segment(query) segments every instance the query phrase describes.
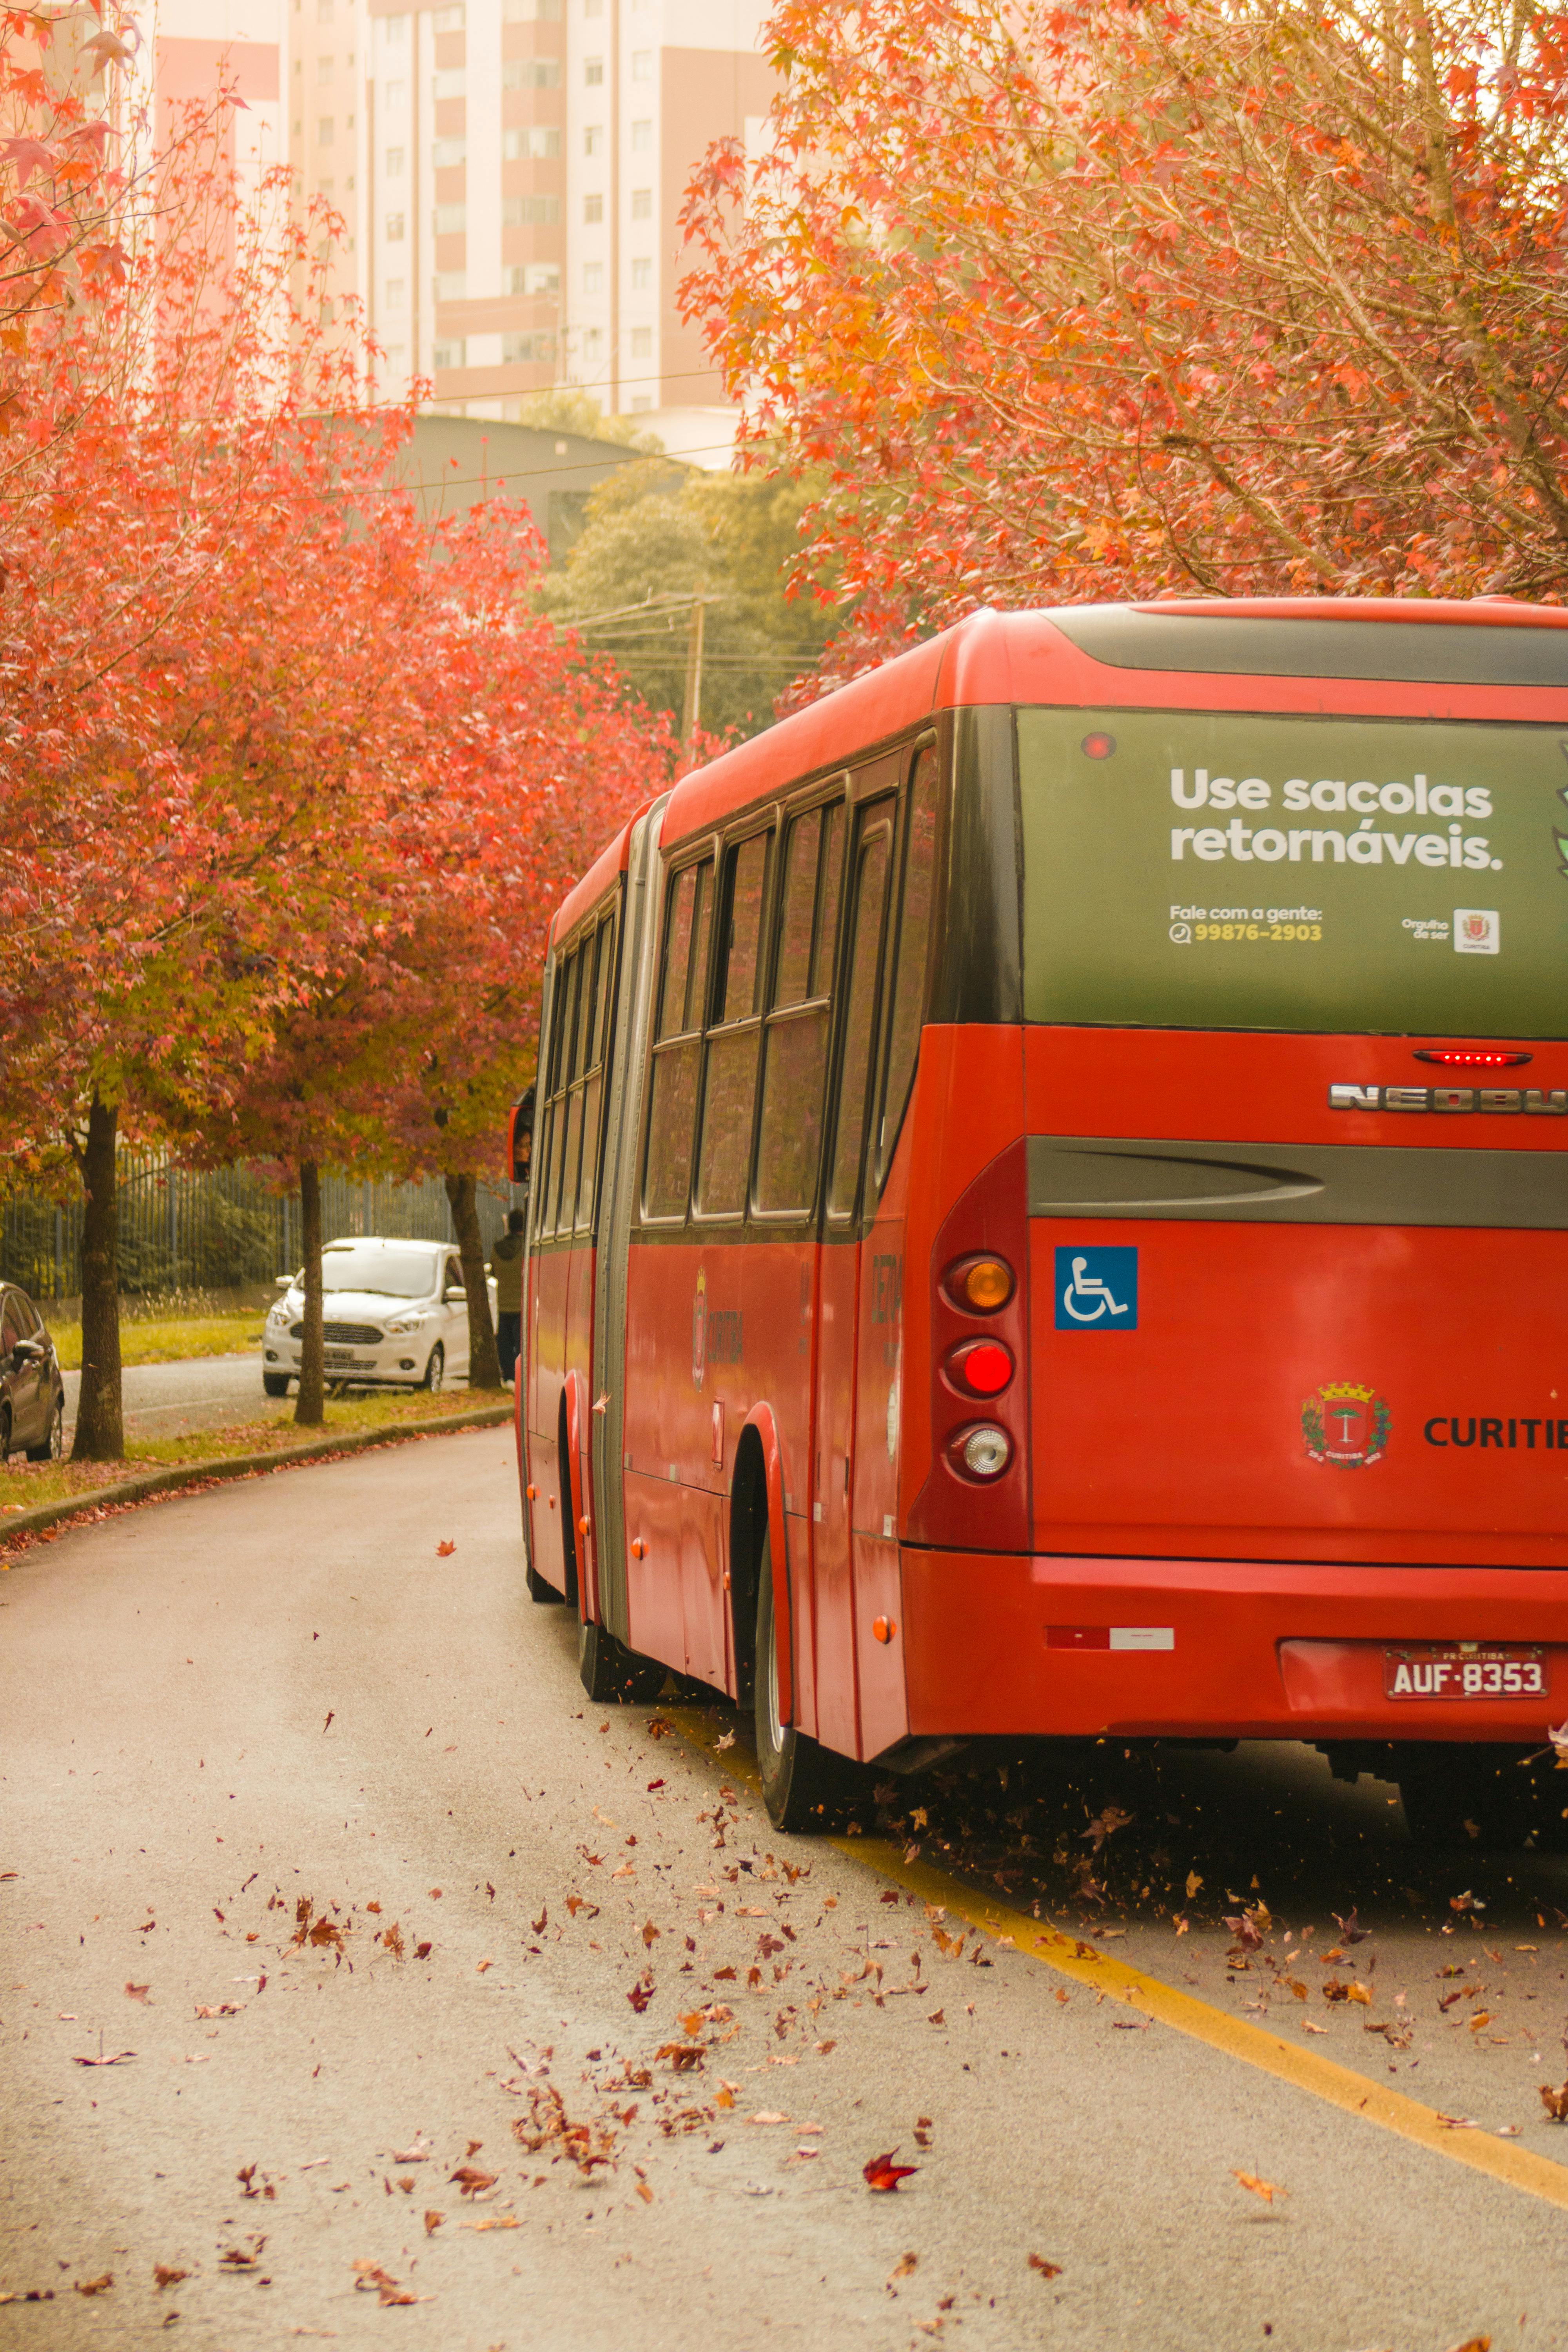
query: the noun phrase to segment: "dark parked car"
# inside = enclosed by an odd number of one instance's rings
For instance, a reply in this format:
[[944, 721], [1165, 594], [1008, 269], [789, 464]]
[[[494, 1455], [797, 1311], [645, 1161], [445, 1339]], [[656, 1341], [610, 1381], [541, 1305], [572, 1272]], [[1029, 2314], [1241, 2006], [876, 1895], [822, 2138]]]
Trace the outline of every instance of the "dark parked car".
[[60, 1458], [63, 1451], [64, 1386], [53, 1341], [37, 1310], [25, 1293], [11, 1285], [0, 1288], [0, 1463], [19, 1448], [34, 1462]]

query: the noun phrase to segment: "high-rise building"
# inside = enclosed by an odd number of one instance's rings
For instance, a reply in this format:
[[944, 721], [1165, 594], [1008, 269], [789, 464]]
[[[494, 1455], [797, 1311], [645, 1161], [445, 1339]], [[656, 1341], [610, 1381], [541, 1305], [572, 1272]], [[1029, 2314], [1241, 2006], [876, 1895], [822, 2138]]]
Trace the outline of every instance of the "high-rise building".
[[430, 376], [439, 409], [505, 418], [526, 395], [560, 383], [583, 386], [609, 412], [645, 415], [674, 453], [721, 461], [734, 423], [695, 330], [681, 323], [675, 291], [686, 267], [678, 218], [691, 167], [717, 136], [755, 140], [770, 104], [771, 75], [758, 46], [762, 0], [283, 0], [284, 83], [289, 147], [301, 193], [325, 194], [345, 218], [342, 290], [356, 290], [385, 356], [386, 388], [397, 393], [412, 375]]

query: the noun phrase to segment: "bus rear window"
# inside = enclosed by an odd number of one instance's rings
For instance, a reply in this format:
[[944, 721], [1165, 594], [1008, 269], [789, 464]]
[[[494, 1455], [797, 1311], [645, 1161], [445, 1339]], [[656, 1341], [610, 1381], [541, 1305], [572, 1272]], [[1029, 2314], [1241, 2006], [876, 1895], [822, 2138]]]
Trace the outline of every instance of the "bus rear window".
[[1568, 941], [1568, 733], [1543, 727], [1286, 716], [1033, 709], [1016, 714], [1025, 866], [1025, 1014], [1041, 1022], [1499, 1036], [1563, 1035], [1563, 976]]

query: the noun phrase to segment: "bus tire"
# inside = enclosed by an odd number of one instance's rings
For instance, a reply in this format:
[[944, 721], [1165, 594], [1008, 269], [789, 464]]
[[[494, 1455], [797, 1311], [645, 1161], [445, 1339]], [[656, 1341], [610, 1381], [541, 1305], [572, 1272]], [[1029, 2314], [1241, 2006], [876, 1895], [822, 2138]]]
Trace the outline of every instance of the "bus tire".
[[648, 1704], [659, 1697], [668, 1670], [661, 1664], [631, 1651], [599, 1623], [579, 1617], [579, 1673], [584, 1690], [595, 1704]]
[[862, 1776], [858, 1766], [791, 1726], [781, 1723], [778, 1693], [778, 1660], [769, 1534], [764, 1531], [757, 1565], [758, 1586], [753, 1680], [756, 1754], [765, 1806], [774, 1828], [786, 1832], [820, 1832], [837, 1828], [860, 1791]]

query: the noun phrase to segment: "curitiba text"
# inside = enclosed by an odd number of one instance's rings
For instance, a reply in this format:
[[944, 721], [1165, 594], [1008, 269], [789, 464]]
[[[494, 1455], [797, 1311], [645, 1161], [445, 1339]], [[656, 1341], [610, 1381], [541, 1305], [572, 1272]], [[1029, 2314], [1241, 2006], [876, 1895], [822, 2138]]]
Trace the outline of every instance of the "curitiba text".
[[[1489, 788], [1431, 784], [1419, 773], [1412, 782], [1289, 779], [1281, 787], [1280, 804], [1284, 812], [1342, 812], [1361, 818], [1352, 831], [1331, 826], [1250, 826], [1233, 814], [1226, 824], [1172, 827], [1171, 858], [1181, 863], [1189, 852], [1203, 862], [1350, 862], [1500, 870], [1502, 860], [1491, 855], [1489, 836], [1465, 833], [1460, 819], [1485, 820], [1493, 814]], [[1184, 769], [1171, 771], [1171, 798], [1181, 808], [1262, 812], [1273, 804], [1274, 788], [1266, 779], [1212, 776], [1202, 768], [1194, 770], [1190, 783]], [[1380, 829], [1375, 817], [1410, 815], [1449, 819], [1443, 832]]]

